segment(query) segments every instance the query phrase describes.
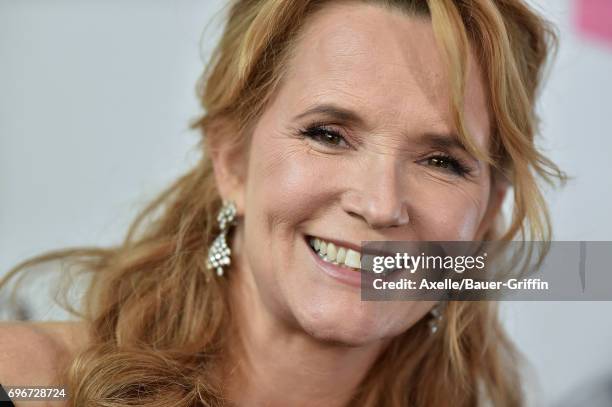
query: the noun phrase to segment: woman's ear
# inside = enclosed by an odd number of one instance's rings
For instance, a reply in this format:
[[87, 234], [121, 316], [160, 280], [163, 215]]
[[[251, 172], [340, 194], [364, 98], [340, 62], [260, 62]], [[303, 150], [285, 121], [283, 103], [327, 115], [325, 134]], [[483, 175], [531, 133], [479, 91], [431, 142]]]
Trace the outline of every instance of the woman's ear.
[[476, 241], [482, 240], [487, 233], [495, 224], [500, 212], [509, 187], [508, 181], [494, 169], [491, 178], [491, 187], [487, 209], [482, 219], [479, 227], [474, 239]]
[[237, 214], [240, 215], [244, 213], [244, 202], [248, 161], [248, 155], [246, 145], [246, 141], [241, 137], [236, 128], [229, 120], [223, 119], [218, 119], [208, 125], [205, 131], [205, 147], [212, 161], [216, 183], [220, 194], [223, 200], [231, 200], [235, 202], [237, 209]]

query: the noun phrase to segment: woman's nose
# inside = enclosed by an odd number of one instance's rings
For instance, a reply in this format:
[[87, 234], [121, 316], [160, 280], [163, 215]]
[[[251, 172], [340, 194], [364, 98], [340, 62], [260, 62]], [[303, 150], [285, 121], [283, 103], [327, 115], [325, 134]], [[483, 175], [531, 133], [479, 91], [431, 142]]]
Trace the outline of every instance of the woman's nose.
[[362, 218], [372, 229], [380, 229], [403, 226], [409, 224], [409, 218], [407, 198], [403, 190], [398, 165], [393, 161], [385, 159], [365, 169], [352, 181], [353, 187], [344, 193], [342, 200], [343, 209], [352, 216]]

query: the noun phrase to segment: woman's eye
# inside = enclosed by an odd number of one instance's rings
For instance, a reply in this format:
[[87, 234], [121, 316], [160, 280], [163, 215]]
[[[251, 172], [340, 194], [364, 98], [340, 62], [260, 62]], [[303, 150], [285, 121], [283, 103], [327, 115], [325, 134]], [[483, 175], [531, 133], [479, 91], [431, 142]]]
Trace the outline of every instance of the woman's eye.
[[469, 168], [463, 164], [457, 159], [453, 157], [445, 155], [438, 155], [427, 158], [427, 164], [444, 170], [450, 171], [458, 175], [463, 176], [469, 173]]
[[344, 137], [338, 132], [332, 129], [328, 128], [324, 126], [314, 126], [300, 131], [301, 134], [318, 142], [332, 147], [349, 147], [349, 146]]

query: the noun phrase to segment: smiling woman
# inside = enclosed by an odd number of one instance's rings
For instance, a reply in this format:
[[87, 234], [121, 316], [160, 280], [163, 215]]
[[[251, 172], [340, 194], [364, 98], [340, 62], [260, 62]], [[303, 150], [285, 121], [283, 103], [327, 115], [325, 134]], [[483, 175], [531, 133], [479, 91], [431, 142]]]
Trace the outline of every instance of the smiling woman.
[[[69, 347], [51, 364], [59, 373], [39, 381], [67, 384], [72, 406], [194, 406], [199, 405], [426, 406], [523, 405], [514, 350], [499, 325], [495, 304], [486, 302], [451, 302], [442, 307], [428, 301], [359, 301], [359, 242], [369, 240], [549, 240], [550, 232], [545, 203], [536, 182], [564, 178], [561, 172], [534, 147], [537, 124], [534, 106], [543, 66], [555, 38], [547, 23], [519, 0], [437, 1], [308, 1], [242, 0], [232, 3], [225, 31], [199, 88], [205, 114], [192, 125], [203, 132], [201, 162], [169, 188], [136, 219], [122, 245], [105, 249], [75, 249], [43, 255], [15, 267], [7, 279], [34, 264], [53, 259], [71, 260], [93, 275], [82, 306], [79, 345]], [[21, 339], [4, 344], [6, 363], [0, 363], [0, 383], [20, 377], [7, 361], [37, 336], [11, 326], [2, 329]], [[502, 230], [500, 208], [509, 187], [513, 187], [514, 211], [508, 226]], [[58, 329], [44, 335], [65, 339]]]

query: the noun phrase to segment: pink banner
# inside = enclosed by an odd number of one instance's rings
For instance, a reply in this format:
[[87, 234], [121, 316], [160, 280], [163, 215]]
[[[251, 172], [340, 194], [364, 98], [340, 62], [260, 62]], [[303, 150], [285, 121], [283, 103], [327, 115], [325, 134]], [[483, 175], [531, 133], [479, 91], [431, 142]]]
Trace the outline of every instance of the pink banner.
[[602, 41], [611, 46], [612, 46], [612, 0], [575, 0], [576, 6], [576, 24], [579, 32], [586, 37]]

